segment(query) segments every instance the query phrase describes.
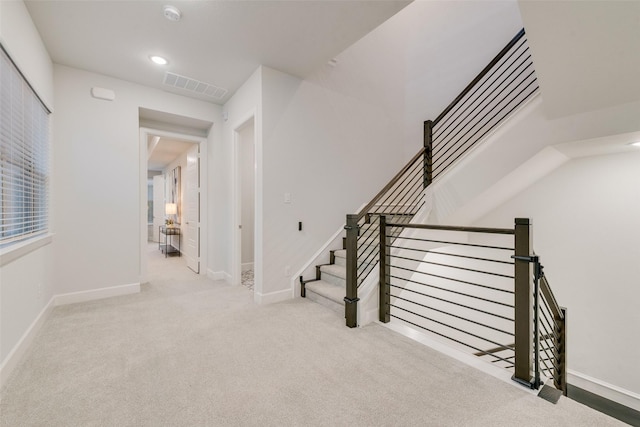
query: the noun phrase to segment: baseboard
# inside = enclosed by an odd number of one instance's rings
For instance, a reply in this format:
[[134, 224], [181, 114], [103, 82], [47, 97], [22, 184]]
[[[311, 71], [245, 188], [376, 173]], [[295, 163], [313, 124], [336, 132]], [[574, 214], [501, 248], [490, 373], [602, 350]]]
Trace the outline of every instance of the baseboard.
[[131, 284], [78, 292], [54, 295], [47, 304], [41, 311], [0, 366], [0, 390], [5, 387], [6, 382], [15, 368], [20, 362], [30, 346], [42, 326], [56, 306], [101, 299], [118, 296], [131, 294], [140, 292], [140, 283]]
[[212, 280], [225, 280], [225, 272], [221, 271], [216, 272], [210, 269], [208, 269], [207, 272], [207, 277], [211, 279]]
[[292, 299], [291, 292], [290, 288], [284, 290], [278, 291], [265, 294], [257, 293], [259, 292], [254, 292], [254, 301], [259, 304], [270, 304], [287, 300]]
[[605, 382], [582, 373], [571, 370], [567, 371], [567, 382], [572, 385], [590, 393], [632, 409], [636, 411], [640, 411], [640, 394], [633, 392]]
[[398, 322], [391, 321], [390, 323], [386, 323], [376, 322], [379, 324], [404, 336], [420, 343], [434, 350], [446, 355], [496, 378], [525, 392], [537, 396], [538, 390], [531, 389], [524, 387], [511, 379], [512, 373], [476, 356], [457, 349], [439, 341], [417, 330]]
[[2, 390], [6, 384], [11, 374], [20, 362], [29, 348], [40, 329], [50, 315], [55, 305], [55, 295], [41, 311], [36, 318], [25, 332], [0, 366], [0, 390]]
[[569, 383], [567, 389], [569, 398], [589, 407], [619, 420], [633, 426], [640, 427], [640, 411], [638, 411], [608, 399], [575, 386]]
[[125, 295], [132, 294], [140, 292], [140, 283], [135, 283], [133, 284], [123, 285], [97, 289], [63, 294], [59, 294], [54, 297], [56, 306], [89, 301]]

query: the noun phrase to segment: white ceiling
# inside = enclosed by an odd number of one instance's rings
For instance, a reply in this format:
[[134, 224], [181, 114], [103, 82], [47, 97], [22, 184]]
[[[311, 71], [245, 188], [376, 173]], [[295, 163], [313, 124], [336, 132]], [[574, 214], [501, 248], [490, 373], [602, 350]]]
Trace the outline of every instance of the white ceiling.
[[527, 34], [547, 114], [553, 118], [601, 109], [620, 104], [640, 101], [640, 1], [538, 1], [520, 0], [519, 4], [522, 17]]
[[[100, 1], [96, 0], [25, 0], [28, 10], [54, 62], [221, 104], [227, 100], [260, 64], [300, 77], [305, 77], [410, 3], [406, 0], [305, 0], [287, 1], [193, 0], [189, 1], [161, 0]], [[218, 100], [161, 84], [167, 71], [227, 89], [228, 93], [223, 99]], [[163, 6], [169, 4], [179, 7], [183, 18], [178, 22], [168, 21], [163, 14]], [[149, 59], [149, 55], [162, 55], [170, 61], [166, 66], [155, 66]]]
[[[173, 161], [192, 146], [193, 142], [149, 135], [147, 143], [149, 156], [147, 166], [148, 170], [157, 171], [162, 171]], [[157, 144], [155, 143], [154, 138], [159, 138]]]

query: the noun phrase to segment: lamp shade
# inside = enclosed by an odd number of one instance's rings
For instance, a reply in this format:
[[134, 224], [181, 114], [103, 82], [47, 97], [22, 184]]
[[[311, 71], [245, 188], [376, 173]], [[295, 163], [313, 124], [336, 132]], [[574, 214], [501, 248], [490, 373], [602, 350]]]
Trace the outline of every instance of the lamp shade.
[[177, 214], [177, 204], [173, 203], [167, 203], [165, 206], [165, 214], [168, 215], [173, 215]]

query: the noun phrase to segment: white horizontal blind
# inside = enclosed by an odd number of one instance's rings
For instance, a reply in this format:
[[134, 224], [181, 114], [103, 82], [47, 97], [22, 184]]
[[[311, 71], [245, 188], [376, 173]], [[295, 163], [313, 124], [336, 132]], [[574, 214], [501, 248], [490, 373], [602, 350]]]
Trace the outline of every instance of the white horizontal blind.
[[0, 246], [28, 238], [48, 231], [49, 155], [49, 112], [4, 50], [0, 48], [2, 55], [0, 66], [0, 206], [1, 210], [0, 225]]

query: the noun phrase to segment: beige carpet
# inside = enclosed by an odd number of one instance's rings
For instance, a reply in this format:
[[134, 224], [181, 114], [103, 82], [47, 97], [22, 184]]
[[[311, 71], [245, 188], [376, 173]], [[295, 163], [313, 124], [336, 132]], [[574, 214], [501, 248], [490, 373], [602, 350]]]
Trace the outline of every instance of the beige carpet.
[[564, 398], [555, 406], [377, 325], [350, 330], [333, 311], [303, 299], [267, 306], [255, 306], [252, 292], [242, 286], [233, 287], [200, 278], [185, 268], [182, 258], [162, 258], [150, 251], [152, 279], [140, 294], [56, 308], [21, 365], [16, 370], [2, 394], [0, 421], [1, 426], [311, 426], [619, 426], [618, 421]]

